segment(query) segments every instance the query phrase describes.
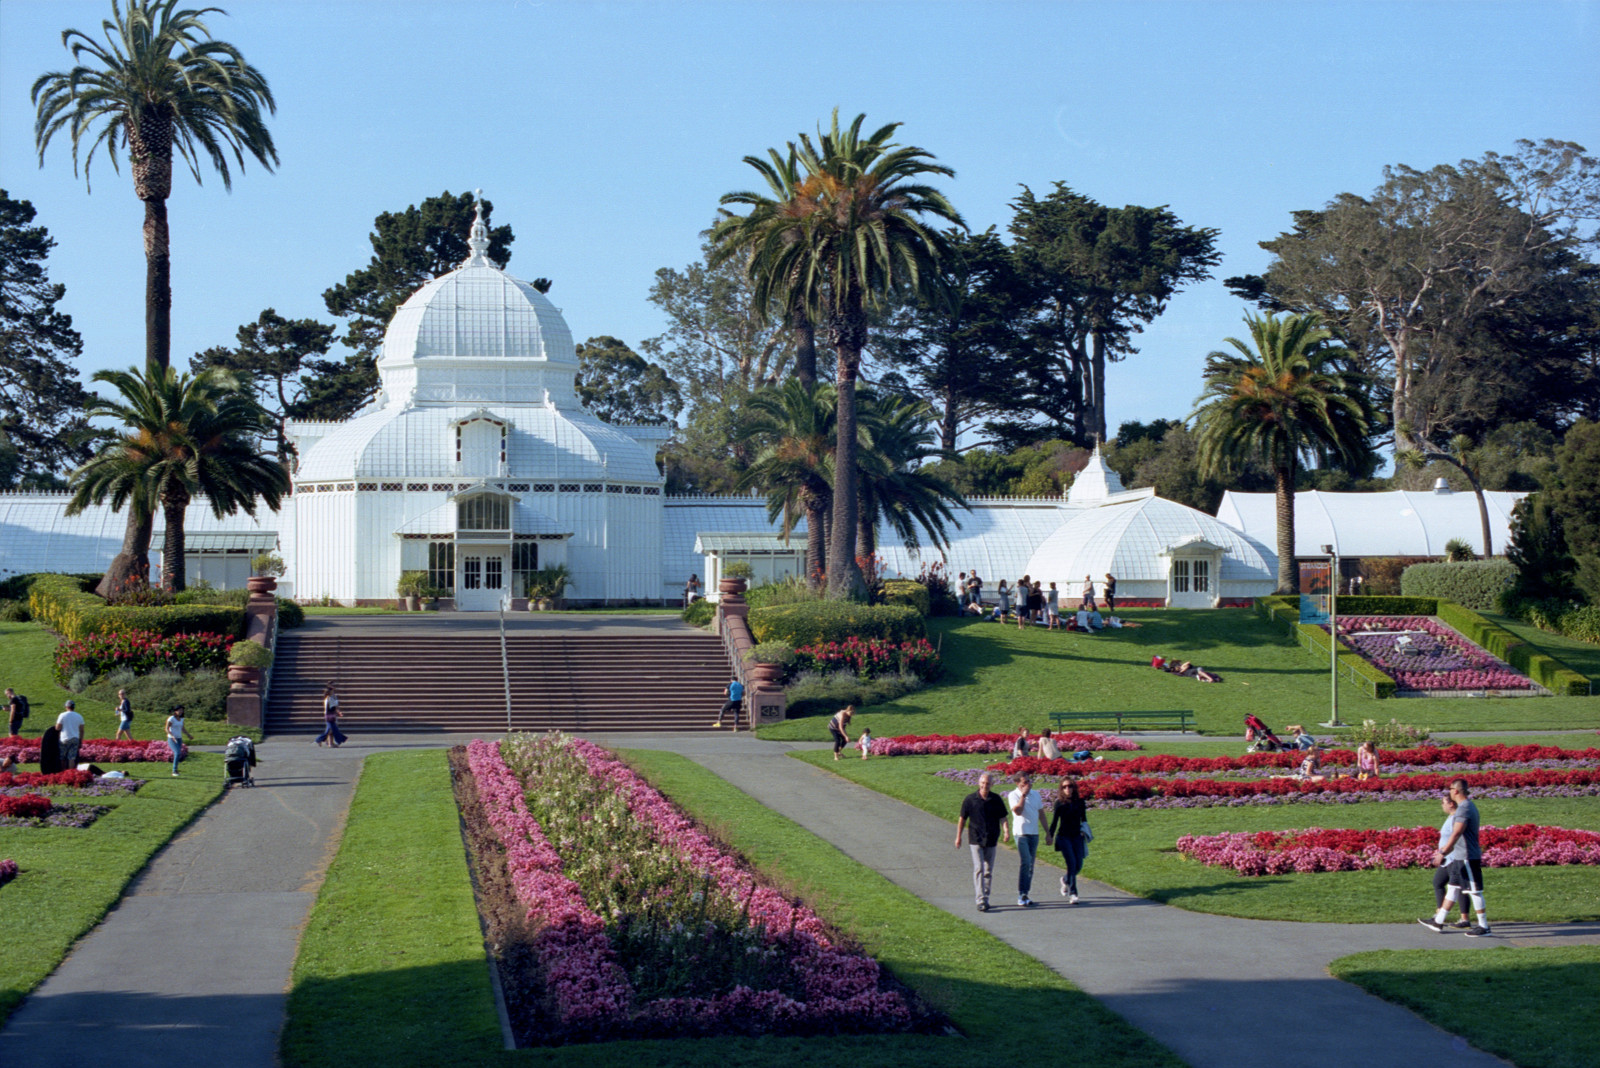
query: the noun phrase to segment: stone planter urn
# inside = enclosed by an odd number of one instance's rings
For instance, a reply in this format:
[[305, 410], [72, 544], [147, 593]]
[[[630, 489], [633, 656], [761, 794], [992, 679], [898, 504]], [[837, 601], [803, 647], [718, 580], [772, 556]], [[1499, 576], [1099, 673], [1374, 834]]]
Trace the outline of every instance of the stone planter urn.
[[405, 610], [413, 612], [418, 610], [420, 599], [415, 595], [406, 595], [403, 599]]
[[242, 692], [255, 687], [259, 684], [260, 672], [258, 668], [230, 665], [227, 672], [232, 692]]
[[747, 581], [742, 578], [724, 578], [719, 579], [718, 585], [719, 593], [725, 597], [742, 597], [747, 588]]
[[252, 595], [271, 595], [276, 587], [276, 578], [272, 576], [253, 576], [247, 579], [247, 587]]
[[768, 686], [774, 686], [779, 683], [785, 670], [783, 665], [779, 664], [757, 663], [746, 663], [746, 673], [753, 683]]

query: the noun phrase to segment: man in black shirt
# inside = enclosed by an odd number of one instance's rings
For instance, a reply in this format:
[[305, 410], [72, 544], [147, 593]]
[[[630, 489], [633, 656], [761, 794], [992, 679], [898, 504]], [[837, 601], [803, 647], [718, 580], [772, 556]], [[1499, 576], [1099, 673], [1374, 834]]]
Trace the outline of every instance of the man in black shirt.
[[980, 776], [977, 791], [967, 796], [962, 803], [954, 846], [961, 848], [963, 830], [967, 830], [973, 865], [973, 880], [977, 909], [981, 912], [988, 912], [993, 865], [998, 841], [1003, 837], [1009, 840], [1010, 830], [1005, 804], [998, 794], [991, 791], [992, 774], [985, 772]]

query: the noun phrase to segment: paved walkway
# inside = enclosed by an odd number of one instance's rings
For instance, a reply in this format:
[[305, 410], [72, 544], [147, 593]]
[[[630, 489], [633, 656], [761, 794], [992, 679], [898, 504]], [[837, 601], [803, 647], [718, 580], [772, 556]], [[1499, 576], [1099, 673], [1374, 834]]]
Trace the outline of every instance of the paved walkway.
[[[1478, 948], [1472, 939], [1431, 934], [1418, 926], [1299, 924], [1238, 920], [1164, 907], [1082, 879], [1084, 901], [1074, 908], [1051, 896], [1056, 872], [1045, 867], [1037, 880], [1041, 907], [977, 913], [972, 908], [968, 854], [952, 847], [954, 825], [786, 756], [811, 744], [759, 742], [744, 734], [595, 736], [600, 743], [682, 752], [923, 899], [973, 922], [1053, 968], [1200, 1068], [1247, 1068], [1284, 1063], [1285, 1043], [1293, 1041], [1297, 1064], [1413, 1068], [1420, 1063], [1502, 1064], [1405, 1012], [1327, 976], [1326, 962], [1348, 953], [1375, 948]], [[251, 1068], [274, 1066], [289, 977], [301, 930], [336, 845], [363, 757], [378, 750], [458, 745], [466, 736], [356, 737], [340, 751], [315, 748], [302, 737], [263, 742], [257, 789], [231, 792], [156, 856], [125, 897], [11, 1017], [0, 1035], [0, 1064], [98, 1067], [110, 1060], [133, 1068], [231, 1063]], [[1600, 924], [1496, 924], [1496, 945], [1600, 943]], [[1016, 854], [1002, 849], [995, 901], [1010, 900], [1000, 889], [1015, 885]], [[1262, 1021], [1281, 1021], [1281, 1039], [1268, 1039]]]

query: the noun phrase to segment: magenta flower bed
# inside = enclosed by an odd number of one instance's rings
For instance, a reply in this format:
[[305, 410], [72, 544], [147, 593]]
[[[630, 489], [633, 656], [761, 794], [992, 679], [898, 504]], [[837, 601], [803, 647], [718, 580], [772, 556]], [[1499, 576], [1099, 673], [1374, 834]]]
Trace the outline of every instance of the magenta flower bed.
[[[133, 741], [110, 739], [86, 739], [80, 746], [79, 761], [100, 764], [170, 761], [172, 753], [166, 742], [157, 740]], [[10, 737], [0, 738], [0, 757], [14, 755], [19, 762], [25, 764], [37, 764], [40, 759], [40, 738]], [[187, 757], [190, 748], [185, 744], [180, 746], [183, 757]]]
[[1529, 690], [1533, 682], [1482, 650], [1451, 628], [1428, 616], [1354, 616], [1339, 618], [1340, 637], [1361, 656], [1391, 676], [1401, 690], [1419, 691], [1490, 690]]
[[[1337, 871], [1431, 867], [1439, 835], [1436, 826], [1379, 830], [1321, 829], [1275, 832], [1236, 832], [1178, 838], [1178, 851], [1209, 866], [1228, 867], [1246, 876]], [[1600, 832], [1526, 824], [1508, 828], [1482, 827], [1483, 866], [1498, 867], [1562, 865], [1600, 865]]]
[[[872, 756], [988, 754], [995, 753], [1009, 753], [1015, 740], [1015, 734], [975, 734], [971, 735], [910, 735], [873, 739], [871, 751]], [[1141, 748], [1138, 742], [1094, 732], [1069, 732], [1053, 734], [1053, 738], [1060, 750], [1067, 753], [1083, 750], [1100, 751], [1135, 751]], [[1030, 736], [1036, 746], [1038, 738]]]

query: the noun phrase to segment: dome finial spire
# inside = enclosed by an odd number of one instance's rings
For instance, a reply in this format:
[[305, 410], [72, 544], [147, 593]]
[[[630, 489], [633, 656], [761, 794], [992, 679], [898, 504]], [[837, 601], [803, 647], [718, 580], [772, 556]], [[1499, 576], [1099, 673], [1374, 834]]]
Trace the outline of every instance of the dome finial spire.
[[484, 221], [482, 192], [480, 187], [474, 192], [475, 216], [468, 243], [472, 253], [462, 266], [488, 266], [489, 262], [486, 255], [490, 242], [486, 225]]

